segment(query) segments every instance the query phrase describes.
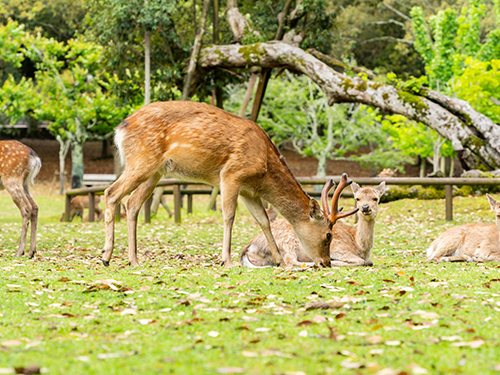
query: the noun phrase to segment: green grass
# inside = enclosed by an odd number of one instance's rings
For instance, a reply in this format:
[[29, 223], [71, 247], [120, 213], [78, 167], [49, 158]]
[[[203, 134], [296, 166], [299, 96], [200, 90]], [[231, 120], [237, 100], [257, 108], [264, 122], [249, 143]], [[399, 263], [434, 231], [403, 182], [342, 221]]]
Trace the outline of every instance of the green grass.
[[[498, 325], [500, 306], [499, 264], [425, 264], [425, 248], [435, 236], [450, 226], [475, 221], [494, 222], [486, 198], [458, 198], [454, 200], [455, 222], [444, 222], [444, 201], [398, 201], [382, 205], [377, 225], [373, 255], [374, 267], [332, 269], [291, 272], [280, 269], [247, 270], [239, 266], [229, 270], [219, 267], [222, 238], [222, 219], [220, 213], [205, 212], [206, 202], [197, 202], [195, 215], [184, 216], [182, 225], [176, 225], [162, 213], [151, 225], [140, 224], [138, 231], [139, 257], [142, 267], [127, 267], [126, 227], [124, 222], [117, 224], [116, 247], [109, 269], [100, 264], [100, 253], [104, 240], [103, 223], [59, 223], [64, 203], [60, 197], [36, 196], [40, 209], [38, 252], [33, 260], [13, 257], [20, 232], [20, 215], [8, 196], [0, 196], [0, 373], [6, 373], [14, 367], [37, 365], [49, 374], [209, 374], [243, 372], [247, 374], [447, 374], [451, 373], [478, 374], [498, 373], [495, 369], [500, 363], [500, 332]], [[238, 264], [238, 255], [259, 229], [241, 204], [235, 222], [233, 245], [234, 262]], [[305, 310], [306, 303], [333, 300], [346, 302], [344, 306], [328, 310]]]

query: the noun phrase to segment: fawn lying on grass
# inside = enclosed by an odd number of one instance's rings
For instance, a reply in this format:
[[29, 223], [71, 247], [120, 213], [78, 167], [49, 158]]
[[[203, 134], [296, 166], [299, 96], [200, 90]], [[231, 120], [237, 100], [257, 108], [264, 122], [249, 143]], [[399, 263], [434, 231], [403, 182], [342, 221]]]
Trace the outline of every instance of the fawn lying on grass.
[[31, 221], [31, 228], [30, 249], [28, 255], [31, 259], [36, 251], [36, 237], [38, 214], [38, 207], [33, 198], [29, 190], [29, 184], [33, 182], [41, 167], [41, 160], [33, 150], [27, 146], [17, 141], [0, 141], [0, 190], [5, 188], [11, 196], [14, 202], [21, 212], [22, 218], [22, 227], [19, 247], [16, 256], [23, 256], [26, 245], [26, 241], [29, 224]]
[[500, 261], [500, 202], [498, 202], [490, 195], [486, 194], [492, 210], [494, 211], [496, 218], [496, 224], [484, 223], [474, 223], [453, 227], [442, 233], [433, 241], [427, 250], [428, 261], [442, 261], [446, 262], [467, 261], [475, 261], [482, 262], [493, 261], [497, 262]]
[[[81, 195], [79, 196], [75, 196], [71, 201], [70, 212], [70, 216], [69, 221], [71, 222], [75, 216], [79, 216], [81, 219], [81, 221], [88, 221], [88, 217], [87, 220], [84, 220], [84, 209], [89, 209], [89, 204], [90, 200], [88, 195]], [[95, 198], [95, 212], [97, 216], [96, 220], [100, 222], [103, 218], [103, 212], [99, 205], [100, 201], [100, 197], [96, 195]], [[64, 221], [65, 212], [63, 213], [60, 222]]]
[[[375, 221], [378, 211], [380, 196], [384, 193], [385, 182], [382, 182], [377, 188], [362, 187], [354, 183], [351, 185], [358, 209], [358, 224], [353, 227], [339, 221], [333, 228], [332, 233], [333, 238], [330, 246], [331, 266], [369, 266], [373, 265], [370, 257], [373, 244]], [[280, 219], [270, 226], [282, 257], [297, 266], [302, 266], [305, 262], [310, 264], [311, 260], [304, 251], [290, 225], [286, 220]], [[250, 245], [245, 248], [241, 255], [241, 264], [246, 267], [263, 267], [272, 266], [272, 256], [263, 235], [259, 234], [252, 241]]]

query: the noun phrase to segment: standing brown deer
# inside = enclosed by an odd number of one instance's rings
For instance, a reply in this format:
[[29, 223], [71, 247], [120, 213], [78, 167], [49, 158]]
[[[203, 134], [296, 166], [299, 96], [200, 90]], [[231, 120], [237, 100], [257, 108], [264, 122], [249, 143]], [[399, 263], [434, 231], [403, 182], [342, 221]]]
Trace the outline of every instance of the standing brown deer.
[[[385, 182], [382, 182], [377, 188], [366, 187], [362, 188], [354, 182], [351, 186], [357, 206], [361, 209], [357, 212], [358, 222], [356, 226], [350, 226], [339, 221], [332, 229], [332, 241], [330, 245], [331, 266], [369, 266], [373, 264], [370, 259], [374, 236], [375, 222], [378, 212], [380, 197], [383, 193], [385, 188]], [[283, 259], [288, 259], [296, 266], [301, 266], [312, 261], [301, 245], [287, 220], [278, 220], [271, 225], [271, 230]], [[268, 246], [262, 235], [258, 234], [244, 250], [241, 255], [241, 264], [245, 267], [257, 268], [272, 266], [272, 257]]]
[[[220, 187], [224, 225], [222, 260], [225, 267], [231, 267], [231, 237], [237, 200], [239, 195], [261, 227], [269, 243], [275, 264], [283, 263], [271, 233], [269, 221], [261, 201], [261, 197], [274, 206], [292, 225], [305, 250], [317, 265], [330, 266], [329, 248], [332, 227], [337, 220], [355, 212], [339, 213], [335, 202], [335, 211], [328, 215], [323, 212], [318, 203], [307, 195], [293, 175], [277, 148], [266, 133], [255, 123], [206, 104], [194, 102], [175, 101], [149, 104], [129, 116], [116, 128], [115, 139], [122, 161], [125, 165], [122, 175], [105, 192], [105, 214], [106, 238], [103, 253], [103, 265], [109, 265], [114, 245], [114, 217], [115, 207], [125, 195], [132, 192], [127, 202], [128, 256], [130, 265], [138, 265], [136, 238], [137, 216], [141, 205], [151, 194], [162, 175], [193, 181], [197, 181]], [[344, 187], [350, 184], [344, 176]]]
[[[71, 200], [70, 209], [70, 216], [69, 221], [71, 222], [75, 216], [80, 216], [82, 223], [84, 220], [84, 209], [89, 209], [90, 200], [88, 195], [83, 195], [81, 196], [76, 196]], [[97, 221], [102, 220], [103, 215], [100, 207], [99, 206], [100, 200], [100, 196], [95, 196], [95, 212], [97, 215]], [[65, 213], [62, 214], [60, 221], [63, 222], [65, 218]]]
[[494, 212], [496, 217], [496, 224], [484, 223], [474, 223], [453, 227], [442, 233], [433, 241], [427, 250], [428, 262], [437, 261], [449, 262], [466, 261], [474, 261], [485, 262], [489, 261], [500, 262], [500, 202], [497, 202], [491, 195], [486, 194], [491, 208]]
[[38, 207], [29, 190], [29, 184], [33, 182], [41, 167], [41, 160], [33, 150], [27, 146], [17, 141], [0, 141], [0, 189], [5, 188], [11, 196], [14, 202], [21, 212], [22, 220], [22, 227], [20, 240], [18, 250], [15, 256], [20, 256], [24, 255], [29, 224], [31, 220], [31, 228], [30, 249], [28, 255], [31, 259], [36, 251], [36, 237], [38, 214]]

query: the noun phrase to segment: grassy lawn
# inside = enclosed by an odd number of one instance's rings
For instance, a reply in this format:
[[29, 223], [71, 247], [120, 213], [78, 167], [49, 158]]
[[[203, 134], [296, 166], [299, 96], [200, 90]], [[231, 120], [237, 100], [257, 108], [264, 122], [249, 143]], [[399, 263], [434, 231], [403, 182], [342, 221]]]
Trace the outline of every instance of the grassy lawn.
[[[280, 269], [247, 270], [238, 266], [229, 270], [219, 267], [222, 239], [222, 218], [220, 212], [206, 212], [204, 199], [196, 198], [195, 215], [183, 216], [183, 224], [176, 225], [162, 213], [150, 225], [140, 224], [138, 231], [139, 257], [142, 267], [127, 267], [126, 223], [117, 224], [117, 245], [109, 269], [100, 264], [100, 253], [104, 240], [103, 223], [59, 223], [64, 203], [61, 197], [37, 195], [40, 211], [37, 253], [34, 260], [13, 257], [20, 232], [20, 216], [9, 196], [2, 194], [0, 203], [0, 374], [15, 373], [13, 367], [39, 366], [44, 374], [215, 374], [222, 373], [275, 374], [486, 374], [500, 372], [500, 278], [498, 264], [429, 264], [424, 262], [426, 247], [435, 236], [450, 226], [475, 221], [495, 222], [486, 197], [454, 199], [455, 221], [450, 223], [444, 221], [444, 201], [423, 201], [405, 200], [382, 205], [378, 220], [371, 268], [332, 269], [291, 272]], [[233, 254], [238, 265], [238, 255], [259, 229], [240, 203], [234, 229]], [[333, 310], [308, 309], [314, 301], [335, 302]], [[343, 206], [352, 207], [352, 201], [345, 201]]]

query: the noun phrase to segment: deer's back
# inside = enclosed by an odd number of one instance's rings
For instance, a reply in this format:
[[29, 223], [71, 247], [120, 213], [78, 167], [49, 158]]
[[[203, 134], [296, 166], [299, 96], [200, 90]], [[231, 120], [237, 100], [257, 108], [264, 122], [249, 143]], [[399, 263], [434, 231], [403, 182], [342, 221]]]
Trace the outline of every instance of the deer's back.
[[153, 163], [162, 163], [167, 174], [207, 181], [217, 179], [222, 168], [237, 175], [241, 170], [248, 174], [265, 173], [268, 159], [274, 146], [262, 129], [254, 123], [204, 103], [175, 101], [149, 104], [131, 115], [117, 127], [116, 138], [119, 142], [126, 159], [126, 164], [139, 163], [146, 165]]
[[500, 243], [499, 239], [500, 233], [498, 228], [495, 224], [483, 223], [472, 223], [453, 227], [442, 233], [433, 243], [437, 249], [442, 248], [452, 248], [455, 252], [448, 255], [462, 255], [475, 256], [483, 258], [488, 258], [492, 256], [500, 257]]
[[0, 141], [0, 176], [2, 179], [9, 178], [13, 176], [20, 176], [24, 179], [30, 172], [30, 158], [34, 157], [39, 158], [32, 149], [20, 142], [16, 141]]

